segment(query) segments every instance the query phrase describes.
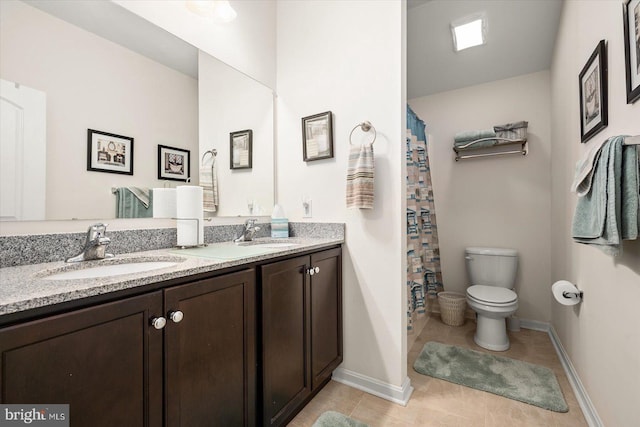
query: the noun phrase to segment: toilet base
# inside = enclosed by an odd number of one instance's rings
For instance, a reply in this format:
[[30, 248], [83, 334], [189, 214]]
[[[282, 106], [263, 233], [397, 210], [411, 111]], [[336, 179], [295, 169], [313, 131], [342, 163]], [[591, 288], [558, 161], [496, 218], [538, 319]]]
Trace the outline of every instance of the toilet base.
[[494, 351], [505, 351], [510, 348], [510, 344], [506, 330], [506, 318], [491, 318], [478, 314], [476, 332], [474, 336], [474, 342], [481, 347]]

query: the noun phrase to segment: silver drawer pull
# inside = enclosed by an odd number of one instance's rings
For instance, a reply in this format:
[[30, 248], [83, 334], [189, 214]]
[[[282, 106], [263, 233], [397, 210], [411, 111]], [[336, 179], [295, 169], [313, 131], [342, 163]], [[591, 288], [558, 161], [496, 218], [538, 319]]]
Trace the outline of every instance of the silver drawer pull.
[[178, 323], [182, 321], [184, 317], [184, 313], [179, 310], [175, 310], [177, 311], [173, 311], [168, 314], [169, 319], [173, 321], [174, 323]]
[[163, 317], [156, 317], [151, 319], [150, 323], [155, 329], [159, 330], [164, 328], [166, 324], [166, 319]]

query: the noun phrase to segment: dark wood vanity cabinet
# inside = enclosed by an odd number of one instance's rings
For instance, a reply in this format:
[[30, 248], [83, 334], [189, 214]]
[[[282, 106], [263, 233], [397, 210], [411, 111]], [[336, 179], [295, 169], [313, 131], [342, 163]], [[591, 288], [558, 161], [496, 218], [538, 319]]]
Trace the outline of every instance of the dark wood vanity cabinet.
[[10, 327], [0, 330], [0, 353], [3, 362], [0, 371], [0, 403], [70, 404], [70, 418], [73, 426], [255, 426], [256, 374], [255, 349], [255, 270], [246, 270], [195, 282]]
[[149, 319], [162, 315], [162, 292], [148, 294], [30, 322], [0, 330], [0, 354], [2, 358], [0, 373], [1, 392], [0, 401], [5, 404], [70, 404], [71, 426], [162, 426], [162, 412], [163, 332], [150, 326]]
[[118, 426], [171, 427], [284, 425], [329, 381], [332, 371], [342, 362], [341, 247], [252, 266], [247, 269], [154, 290], [147, 293], [0, 328], [0, 404], [70, 404], [71, 426]]
[[261, 367], [262, 389], [263, 426], [280, 426], [289, 421], [319, 389], [329, 381], [332, 372], [342, 361], [342, 306], [341, 249], [337, 248], [265, 265], [261, 269], [261, 296], [262, 362]]
[[[195, 427], [200, 426], [254, 426], [256, 417], [255, 409], [256, 395], [255, 302], [254, 269], [165, 289], [165, 312], [168, 316], [165, 331], [165, 362], [166, 366], [165, 389], [167, 426]], [[170, 319], [177, 313], [184, 313], [178, 324]]]

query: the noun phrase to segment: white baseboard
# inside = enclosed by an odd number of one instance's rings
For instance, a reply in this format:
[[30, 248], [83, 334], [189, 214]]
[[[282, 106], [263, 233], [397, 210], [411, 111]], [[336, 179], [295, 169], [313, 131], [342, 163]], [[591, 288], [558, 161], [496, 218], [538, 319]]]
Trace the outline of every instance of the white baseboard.
[[549, 323], [525, 319], [520, 319], [520, 325], [522, 328], [545, 332], [547, 332], [552, 342], [578, 402], [585, 418], [590, 427], [603, 427], [603, 424], [580, 379], [577, 372], [573, 366], [571, 361], [553, 327]]
[[390, 401], [401, 405], [406, 406], [413, 391], [409, 377], [406, 377], [401, 387], [396, 386], [362, 374], [342, 368], [338, 368], [333, 372], [332, 379], [343, 384], [353, 387], [368, 393]]
[[534, 320], [524, 319], [520, 319], [520, 325], [522, 328], [539, 331], [546, 332], [548, 333], [550, 329], [550, 324], [548, 323]]
[[599, 417], [596, 410], [585, 389], [572, 363], [552, 325], [550, 325], [549, 331], [549, 335], [559, 357], [569, 381], [587, 422], [590, 427], [603, 427], [604, 425], [602, 421]]

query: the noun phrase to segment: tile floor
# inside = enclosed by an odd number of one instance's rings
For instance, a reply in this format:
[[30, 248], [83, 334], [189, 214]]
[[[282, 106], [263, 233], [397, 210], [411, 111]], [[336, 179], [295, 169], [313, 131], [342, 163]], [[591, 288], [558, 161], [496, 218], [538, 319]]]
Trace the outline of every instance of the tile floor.
[[497, 354], [542, 365], [554, 370], [569, 408], [569, 413], [557, 413], [485, 392], [480, 391], [416, 373], [411, 367], [426, 341], [434, 341], [489, 352], [477, 346], [473, 341], [475, 322], [468, 320], [462, 327], [451, 327], [442, 323], [439, 317], [430, 317], [423, 331], [416, 339], [409, 353], [407, 372], [415, 389], [407, 406], [398, 405], [342, 384], [332, 381], [291, 421], [290, 427], [312, 426], [319, 415], [328, 410], [338, 411], [373, 427], [415, 426], [506, 427], [530, 426], [535, 427], [578, 427], [587, 425], [573, 392], [547, 333], [523, 329], [518, 332], [510, 332], [511, 349]]

